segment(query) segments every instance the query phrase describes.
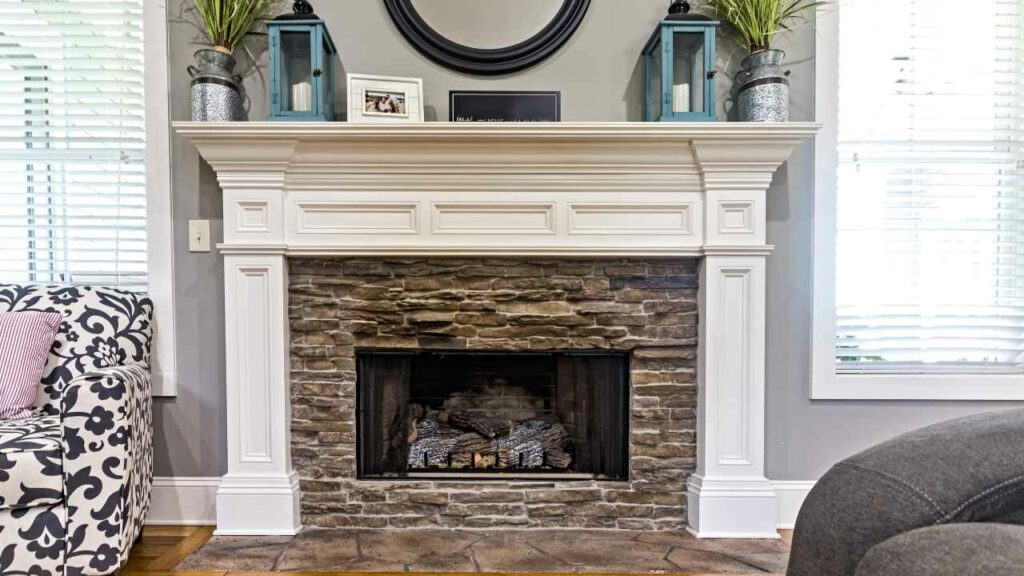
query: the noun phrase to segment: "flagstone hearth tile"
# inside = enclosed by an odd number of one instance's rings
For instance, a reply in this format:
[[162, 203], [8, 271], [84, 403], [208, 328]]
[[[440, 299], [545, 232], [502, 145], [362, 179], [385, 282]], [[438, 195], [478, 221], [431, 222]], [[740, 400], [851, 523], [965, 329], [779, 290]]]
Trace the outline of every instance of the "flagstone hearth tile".
[[654, 544], [664, 544], [668, 546], [686, 546], [699, 540], [689, 533], [684, 531], [647, 531], [643, 532], [638, 532], [635, 538], [639, 542], [644, 542]]
[[674, 570], [689, 573], [726, 573], [730, 574], [753, 573], [763, 573], [761, 569], [721, 553], [705, 550], [674, 548], [668, 554], [666, 558], [674, 565]]
[[355, 530], [339, 529], [306, 529], [294, 538], [269, 537], [257, 538], [215, 537], [174, 570], [182, 571], [315, 572], [432, 572], [461, 573], [487, 572], [552, 573], [662, 573], [717, 574], [784, 573], [788, 559], [788, 546], [782, 541], [750, 540], [699, 540], [684, 532], [644, 532], [605, 530], [514, 530], [507, 531], [419, 530]]
[[728, 554], [739, 553], [762, 554], [788, 552], [789, 546], [784, 540], [752, 539], [699, 539], [686, 532], [677, 532], [658, 531], [654, 532], [642, 532], [637, 537], [637, 541], [655, 544], [663, 544], [681, 548], [703, 550]]
[[723, 553], [732, 555], [737, 553], [754, 554], [761, 554], [784, 553], [789, 550], [789, 546], [781, 540], [755, 539], [737, 539], [733, 540], [721, 539], [700, 539], [692, 538], [681, 541], [674, 546], [685, 548], [689, 548]]
[[675, 571], [677, 567], [664, 559], [669, 547], [661, 545], [630, 541], [600, 540], [587, 540], [577, 541], [568, 538], [543, 542], [534, 542], [533, 546], [550, 556], [573, 566], [575, 572], [666, 572]]
[[[392, 573], [405, 571], [406, 565], [395, 562], [389, 562], [377, 559], [365, 559], [360, 559], [354, 560], [338, 568], [336, 571], [354, 573], [362, 573], [383, 572]], [[298, 572], [320, 572], [332, 569], [320, 566], [316, 567], [310, 566]]]
[[284, 552], [276, 566], [276, 570], [297, 571], [316, 569], [327, 571], [341, 570], [354, 561], [360, 559], [359, 548], [355, 532], [343, 530], [303, 530], [291, 543]]
[[257, 572], [275, 570], [276, 561], [292, 541], [292, 537], [214, 537], [199, 550], [192, 554], [176, 567], [175, 571], [224, 571]]
[[789, 552], [776, 552], [774, 553], [731, 553], [730, 556], [735, 559], [759, 568], [768, 572], [783, 574], [788, 567], [789, 557]]
[[360, 553], [365, 559], [399, 563], [408, 566], [410, 570], [427, 571], [474, 572], [476, 568], [469, 549], [472, 544], [482, 539], [482, 535], [458, 531], [448, 531], [432, 530], [422, 531], [364, 532], [359, 535]]
[[556, 558], [550, 556], [529, 544], [507, 538], [501, 535], [496, 535], [484, 539], [474, 544], [471, 548], [472, 553], [479, 570], [483, 572], [525, 572], [529, 573], [546, 572], [572, 572], [572, 566]]

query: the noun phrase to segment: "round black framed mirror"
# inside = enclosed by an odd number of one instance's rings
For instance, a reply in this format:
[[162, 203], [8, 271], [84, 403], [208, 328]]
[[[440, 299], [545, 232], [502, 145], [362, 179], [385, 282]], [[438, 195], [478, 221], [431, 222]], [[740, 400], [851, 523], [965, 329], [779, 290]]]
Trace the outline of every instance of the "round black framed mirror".
[[510, 2], [504, 0], [383, 0], [392, 19], [405, 38], [426, 57], [446, 67], [465, 73], [481, 75], [498, 75], [523, 70], [539, 63], [554, 54], [576, 31], [589, 8], [590, 0], [531, 0], [524, 2]]

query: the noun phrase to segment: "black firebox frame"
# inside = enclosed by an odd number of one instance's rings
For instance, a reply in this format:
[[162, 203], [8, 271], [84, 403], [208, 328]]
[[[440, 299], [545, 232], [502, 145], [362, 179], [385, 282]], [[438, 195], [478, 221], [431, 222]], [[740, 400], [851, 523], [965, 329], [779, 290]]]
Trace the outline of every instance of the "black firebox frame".
[[[404, 481], [418, 479], [464, 481], [520, 481], [525, 482], [542, 480], [577, 481], [601, 480], [606, 481], [628, 481], [630, 474], [629, 451], [631, 400], [630, 362], [632, 357], [629, 352], [602, 350], [514, 351], [479, 351], [436, 349], [397, 349], [357, 348], [356, 353], [356, 412], [355, 419], [357, 480]], [[618, 428], [618, 432], [608, 439], [617, 443], [618, 456], [615, 461], [587, 472], [540, 471], [536, 469], [504, 468], [501, 472], [469, 469], [455, 471], [426, 473], [406, 471], [380, 471], [378, 462], [368, 467], [367, 455], [380, 451], [379, 444], [371, 450], [370, 444], [377, 439], [363, 431], [370, 411], [380, 408], [371, 405], [373, 398], [364, 388], [369, 384], [367, 362], [374, 358], [413, 358], [428, 355], [442, 358], [450, 356], [471, 357], [520, 357], [563, 358], [574, 363], [586, 363], [587, 358], [601, 358], [617, 360], [618, 395], [619, 412], [608, 425]], [[379, 468], [371, 471], [367, 467]]]

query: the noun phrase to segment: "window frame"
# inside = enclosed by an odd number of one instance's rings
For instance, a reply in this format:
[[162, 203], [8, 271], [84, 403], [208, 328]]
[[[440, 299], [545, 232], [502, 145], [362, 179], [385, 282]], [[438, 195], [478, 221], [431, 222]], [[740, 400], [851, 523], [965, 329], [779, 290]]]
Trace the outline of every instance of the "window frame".
[[[176, 365], [176, 341], [174, 297], [174, 244], [171, 188], [170, 115], [168, 24], [166, 0], [143, 0], [144, 59], [144, 76], [146, 95], [146, 145], [147, 263], [148, 293], [154, 304], [154, 344], [151, 373], [154, 397], [173, 397], [177, 395]], [[153, 266], [154, 262], [162, 262], [162, 266]]]
[[841, 6], [818, 7], [816, 17], [815, 83], [815, 120], [823, 126], [815, 140], [813, 287], [810, 396], [812, 400], [940, 400], [1015, 401], [1024, 400], [1024, 376], [1017, 374], [951, 373], [860, 373], [836, 374], [835, 354], [836, 314], [835, 290], [837, 218], [836, 182], [838, 162], [838, 120], [839, 14]]

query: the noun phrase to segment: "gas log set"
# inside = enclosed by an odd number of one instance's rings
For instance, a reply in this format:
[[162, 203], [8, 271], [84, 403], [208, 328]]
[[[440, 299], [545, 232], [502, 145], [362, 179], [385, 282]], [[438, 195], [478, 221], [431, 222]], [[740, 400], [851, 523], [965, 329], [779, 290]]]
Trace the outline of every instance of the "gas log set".
[[408, 469], [421, 471], [444, 470], [567, 470], [572, 462], [572, 447], [568, 433], [554, 416], [528, 418], [523, 420], [464, 410], [451, 411], [426, 409], [421, 404], [410, 404], [407, 417]]

